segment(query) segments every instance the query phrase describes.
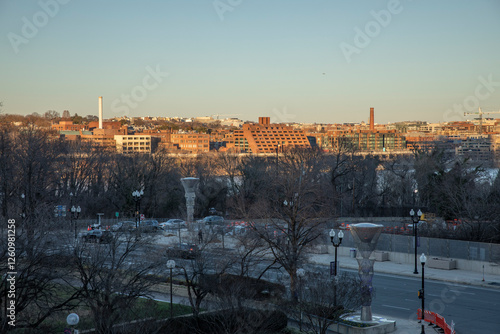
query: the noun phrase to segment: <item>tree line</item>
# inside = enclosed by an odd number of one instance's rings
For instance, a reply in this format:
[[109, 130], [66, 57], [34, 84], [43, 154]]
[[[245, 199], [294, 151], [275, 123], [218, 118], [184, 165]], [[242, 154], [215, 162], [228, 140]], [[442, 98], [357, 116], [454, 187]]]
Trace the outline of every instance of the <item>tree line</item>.
[[314, 208], [321, 208], [323, 217], [331, 219], [337, 217], [364, 217], [379, 216], [408, 217], [409, 208], [421, 208], [424, 213], [431, 213], [446, 220], [461, 219], [464, 234], [458, 237], [481, 241], [499, 241], [498, 226], [500, 180], [496, 175], [497, 170], [486, 169], [466, 159], [452, 158], [439, 149], [416, 151], [412, 155], [396, 156], [385, 158], [375, 155], [360, 155], [347, 141], [339, 144], [336, 152], [326, 153], [316, 150], [291, 150], [268, 156], [240, 155], [217, 153], [191, 157], [158, 152], [152, 155], [122, 155], [101, 150], [89, 143], [65, 141], [53, 136], [51, 132], [32, 125], [19, 129], [3, 123], [0, 129], [0, 199], [2, 216], [6, 218], [24, 213], [27, 220], [32, 220], [34, 213], [52, 217], [55, 206], [77, 204], [82, 208], [82, 217], [95, 218], [98, 212], [105, 213], [105, 217], [112, 218], [117, 211], [120, 217], [134, 217], [136, 208], [132, 192], [137, 189], [145, 191], [139, 209], [146, 217], [183, 218], [185, 214], [184, 190], [179, 179], [183, 177], [196, 177], [200, 179], [195, 208], [195, 217], [204, 217], [213, 207], [227, 218], [238, 219], [257, 218], [267, 208], [282, 206], [284, 201], [294, 202], [292, 196], [303, 193], [310, 186], [316, 202]]
[[[135, 189], [143, 189], [145, 194], [141, 202], [141, 212], [150, 217], [182, 217], [184, 213], [184, 194], [180, 178], [188, 176], [200, 178], [195, 215], [202, 218], [212, 206], [230, 218], [246, 218], [259, 213], [263, 203], [282, 203], [284, 198], [271, 197], [283, 190], [283, 180], [289, 179], [291, 169], [301, 172], [304, 178], [313, 178], [315, 191], [328, 209], [328, 217], [363, 216], [407, 216], [410, 207], [419, 207], [446, 219], [461, 219], [471, 226], [483, 222], [496, 223], [498, 195], [498, 178], [487, 177], [487, 170], [466, 160], [451, 159], [439, 150], [417, 151], [411, 156], [395, 156], [387, 160], [375, 155], [358, 155], [347, 143], [331, 155], [317, 151], [287, 151], [271, 156], [243, 156], [227, 154], [210, 154], [194, 157], [172, 156], [162, 152], [152, 155], [125, 156], [99, 150], [87, 143], [62, 141], [51, 136], [50, 132], [33, 126], [21, 131], [3, 124], [0, 135], [0, 178], [1, 210], [4, 217], [24, 211], [29, 214], [39, 210], [46, 210], [49, 216], [55, 205], [68, 205], [73, 201], [82, 207], [82, 215], [90, 218], [103, 211], [110, 218], [116, 212], [125, 217], [133, 217], [135, 210], [135, 203], [131, 194]], [[483, 226], [471, 238], [484, 241]], [[307, 169], [314, 165], [314, 170]]]

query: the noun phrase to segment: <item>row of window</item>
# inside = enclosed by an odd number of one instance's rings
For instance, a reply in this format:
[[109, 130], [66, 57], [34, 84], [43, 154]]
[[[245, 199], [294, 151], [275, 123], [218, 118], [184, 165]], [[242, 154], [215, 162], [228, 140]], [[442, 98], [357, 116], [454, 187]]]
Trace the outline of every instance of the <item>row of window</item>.
[[172, 135], [173, 138], [208, 138], [208, 136], [186, 135], [188, 136], [184, 135]]
[[201, 140], [202, 139], [198, 140], [180, 140], [180, 143], [208, 143], [208, 140], [204, 139], [206, 140]]
[[147, 147], [123, 147], [123, 151], [149, 151], [149, 148]]
[[123, 142], [124, 141], [126, 140], [131, 141], [146, 140], [150, 140], [150, 137], [122, 137]]
[[256, 134], [263, 133], [267, 133], [272, 134], [270, 133], [277, 134], [283, 134], [281, 133], [288, 134], [292, 134], [301, 133], [301, 131], [297, 130], [281, 130], [275, 131], [277, 130], [271, 131], [253, 130], [252, 129], [251, 133], [258, 133]]
[[279, 145], [285, 145], [293, 143], [296, 144], [304, 144], [307, 142], [304, 140], [289, 140], [285, 142], [278, 142], [273, 140], [261, 141], [260, 140], [255, 142], [258, 144], [274, 144], [274, 146]]
[[203, 144], [199, 145], [195, 144], [185, 144], [180, 146], [183, 148], [196, 148], [209, 147], [209, 145], [207, 144]]

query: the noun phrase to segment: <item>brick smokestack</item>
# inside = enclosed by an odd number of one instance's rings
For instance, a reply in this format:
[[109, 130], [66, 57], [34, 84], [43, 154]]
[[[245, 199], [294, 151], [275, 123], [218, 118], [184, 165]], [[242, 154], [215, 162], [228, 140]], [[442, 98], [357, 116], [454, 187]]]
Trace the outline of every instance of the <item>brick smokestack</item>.
[[370, 127], [370, 131], [374, 131], [374, 108], [372, 108], [374, 107], [370, 108], [370, 123], [369, 121]]

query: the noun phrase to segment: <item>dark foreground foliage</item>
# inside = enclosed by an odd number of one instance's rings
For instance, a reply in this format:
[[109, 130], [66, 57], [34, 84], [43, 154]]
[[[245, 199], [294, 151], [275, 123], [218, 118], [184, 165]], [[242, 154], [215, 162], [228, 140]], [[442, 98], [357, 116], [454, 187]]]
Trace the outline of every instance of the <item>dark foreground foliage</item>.
[[288, 320], [286, 315], [280, 311], [270, 311], [250, 309], [243, 309], [239, 310], [223, 310], [215, 312], [201, 314], [197, 317], [191, 316], [181, 317], [175, 318], [167, 322], [160, 330], [157, 334], [167, 334], [174, 333], [178, 334], [209, 333], [214, 334], [241, 333], [245, 333], [249, 334], [253, 333], [266, 334], [278, 333], [286, 327]]

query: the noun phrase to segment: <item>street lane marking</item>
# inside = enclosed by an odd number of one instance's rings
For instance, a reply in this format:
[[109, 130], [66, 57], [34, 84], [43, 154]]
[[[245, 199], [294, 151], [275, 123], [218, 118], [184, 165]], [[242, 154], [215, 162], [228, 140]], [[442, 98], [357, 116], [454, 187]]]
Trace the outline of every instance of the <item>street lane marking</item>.
[[462, 294], [477, 295], [474, 293], [467, 292], [456, 290], [451, 290], [451, 289], [448, 291], [453, 292], [458, 294]]
[[380, 305], [386, 307], [399, 309], [406, 310], [412, 310], [408, 308], [399, 307], [390, 305], [388, 305], [382, 304], [384, 305]]

